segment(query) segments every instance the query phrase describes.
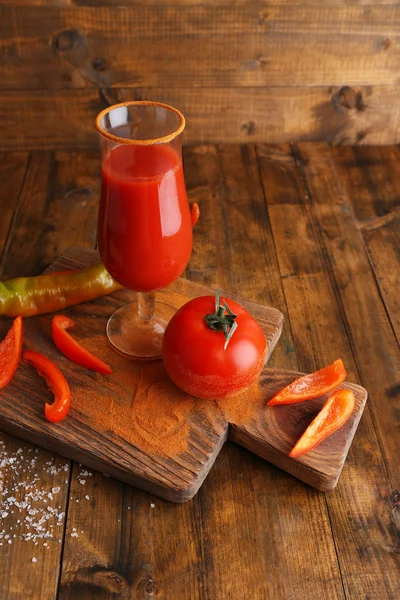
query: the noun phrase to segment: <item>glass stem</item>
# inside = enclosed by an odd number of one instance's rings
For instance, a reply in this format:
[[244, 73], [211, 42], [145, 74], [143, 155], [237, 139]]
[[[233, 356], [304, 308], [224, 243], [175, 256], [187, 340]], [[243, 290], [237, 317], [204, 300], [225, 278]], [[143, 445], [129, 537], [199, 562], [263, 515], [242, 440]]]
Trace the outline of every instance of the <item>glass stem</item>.
[[154, 315], [155, 296], [155, 292], [148, 293], [138, 293], [138, 312], [139, 318], [144, 321], [148, 321], [152, 319]]

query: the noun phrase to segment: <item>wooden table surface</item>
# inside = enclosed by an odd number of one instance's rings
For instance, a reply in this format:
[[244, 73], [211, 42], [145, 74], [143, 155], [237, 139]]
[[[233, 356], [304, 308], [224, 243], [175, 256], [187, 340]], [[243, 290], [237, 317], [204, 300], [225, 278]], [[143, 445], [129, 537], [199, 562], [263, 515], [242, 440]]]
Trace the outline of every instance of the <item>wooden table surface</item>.
[[[400, 152], [399, 146], [330, 148], [322, 142], [292, 146], [244, 145], [194, 146], [185, 149], [185, 173], [190, 200], [199, 202], [202, 216], [195, 230], [193, 255], [186, 274], [189, 279], [231, 291], [280, 309], [285, 315], [284, 331], [270, 362], [272, 366], [311, 372], [342, 356], [351, 381], [361, 383], [369, 392], [369, 399], [336, 491], [324, 494], [314, 490], [233, 444], [226, 445], [196, 498], [182, 506], [169, 503], [4, 434], [0, 434], [0, 600], [94, 599], [237, 600], [396, 599], [400, 597], [400, 358], [399, 244]], [[101, 164], [97, 151], [78, 150], [2, 153], [0, 163], [0, 278], [37, 274], [71, 245], [95, 247]]]

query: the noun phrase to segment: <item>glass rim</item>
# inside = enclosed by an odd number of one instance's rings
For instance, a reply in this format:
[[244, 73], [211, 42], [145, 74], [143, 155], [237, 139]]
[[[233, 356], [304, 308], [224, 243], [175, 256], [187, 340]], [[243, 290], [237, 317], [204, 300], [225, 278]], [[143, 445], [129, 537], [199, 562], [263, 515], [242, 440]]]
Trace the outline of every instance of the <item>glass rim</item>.
[[[175, 139], [178, 135], [182, 133], [185, 127], [185, 119], [182, 113], [176, 108], [164, 103], [156, 101], [151, 101], [140, 100], [136, 101], [128, 101], [112, 105], [101, 111], [96, 118], [95, 125], [98, 132], [103, 136], [113, 141], [121, 144], [140, 145], [149, 145], [161, 143], [167, 143]], [[126, 106], [136, 106], [154, 106], [163, 108], [176, 114], [179, 119], [179, 126], [174, 131], [167, 135], [157, 138], [153, 138], [138, 140], [120, 137], [106, 131], [101, 125], [101, 121], [103, 117], [113, 110]]]

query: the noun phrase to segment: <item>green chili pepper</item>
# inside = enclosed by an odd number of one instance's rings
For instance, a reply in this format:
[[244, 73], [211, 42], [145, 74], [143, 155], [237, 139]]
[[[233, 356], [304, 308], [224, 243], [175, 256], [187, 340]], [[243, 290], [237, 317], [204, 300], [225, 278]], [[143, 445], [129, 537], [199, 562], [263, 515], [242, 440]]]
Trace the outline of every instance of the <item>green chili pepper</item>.
[[29, 277], [11, 279], [0, 283], [0, 316], [14, 317], [19, 316], [27, 317], [54, 311], [112, 293], [122, 287], [112, 278], [103, 265], [100, 263], [82, 270]]

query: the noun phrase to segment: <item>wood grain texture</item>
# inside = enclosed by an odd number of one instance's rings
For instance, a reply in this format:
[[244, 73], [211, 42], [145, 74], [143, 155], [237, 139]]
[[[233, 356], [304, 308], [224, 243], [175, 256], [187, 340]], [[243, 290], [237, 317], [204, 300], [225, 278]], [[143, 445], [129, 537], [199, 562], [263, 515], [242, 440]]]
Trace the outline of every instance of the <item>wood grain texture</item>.
[[26, 3], [0, 4], [0, 77], [2, 84], [0, 95], [0, 149], [65, 149], [77, 145], [96, 147], [97, 139], [93, 123], [96, 114], [105, 106], [122, 100], [144, 98], [164, 101], [180, 107], [188, 119], [187, 142], [274, 142], [323, 140], [333, 144], [394, 143], [399, 141], [398, 77], [400, 8], [397, 3], [293, 2], [197, 2], [141, 1], [115, 6], [116, 2], [87, 2], [34, 0]]
[[[95, 247], [101, 164], [97, 153], [84, 153], [80, 151], [68, 153], [62, 151], [52, 152], [33, 152], [21, 194], [19, 204], [14, 216], [12, 235], [5, 246], [0, 267], [0, 275], [4, 278], [37, 274], [69, 246], [77, 244], [91, 248]], [[38, 235], [31, 235], [36, 231]]]
[[[337, 300], [318, 235], [312, 216], [312, 197], [306, 189], [298, 190], [297, 202], [290, 183], [287, 190], [283, 189], [282, 182], [296, 180], [297, 164], [289, 146], [276, 148], [263, 145], [257, 148], [272, 229], [276, 246], [298, 361], [298, 367], [309, 372], [341, 356], [350, 378], [356, 382], [360, 378], [342, 318], [340, 305]], [[388, 476], [370, 411], [367, 407], [348, 455], [337, 494], [327, 494], [326, 499], [344, 587], [348, 598], [365, 597], [394, 598], [398, 592], [397, 567], [391, 560], [391, 548], [396, 547], [396, 534], [393, 525], [390, 496], [394, 487]], [[349, 154], [348, 149], [338, 149], [335, 154]], [[335, 170], [330, 170], [329, 178], [337, 177]], [[277, 185], [280, 194], [273, 193]], [[384, 583], [378, 574], [384, 573]], [[273, 164], [270, 156], [276, 157]], [[360, 465], [369, 465], [364, 470]]]
[[[143, 99], [164, 101], [182, 110], [187, 120], [187, 127], [184, 138], [186, 143], [218, 142], [284, 142], [297, 140], [325, 140], [334, 145], [366, 143], [396, 143], [399, 139], [398, 86], [368, 86], [351, 88], [319, 86], [224, 88], [185, 88], [172, 86], [165, 88], [125, 88], [58, 90], [20, 92], [6, 91], [0, 94], [0, 148], [18, 150], [86, 147], [97, 148], [98, 142], [94, 124], [96, 114], [107, 105], [126, 100]], [[18, 117], [17, 122], [10, 118], [10, 106]]]
[[396, 85], [398, 78], [399, 48], [397, 41], [400, 30], [400, 7], [395, 5], [363, 7], [344, 5], [280, 6], [265, 2], [251, 2], [246, 4], [221, 6], [204, 4], [180, 5], [169, 4], [118, 8], [104, 6], [59, 8], [55, 6], [3, 7], [1, 20], [3, 60], [0, 64], [0, 76], [5, 90], [97, 87], [231, 87], [313, 85]]
[[28, 153], [23, 153], [9, 154], [4, 152], [0, 154], [0, 183], [2, 191], [0, 210], [1, 210], [0, 231], [0, 244], [1, 252], [3, 251], [12, 223], [19, 199], [21, 190], [28, 165]]
[[[21, 504], [18, 508], [11, 502], [9, 510], [1, 510], [1, 524], [0, 529], [3, 533], [0, 548], [0, 597], [9, 600], [17, 600], [22, 597], [34, 600], [38, 598], [55, 598], [58, 582], [58, 577], [62, 546], [58, 541], [63, 536], [63, 525], [57, 535], [53, 535], [48, 539], [41, 539], [36, 546], [34, 541], [26, 541], [22, 536], [35, 531], [26, 520], [29, 515], [29, 509]], [[68, 473], [57, 471], [60, 460], [53, 454], [42, 451], [36, 454], [33, 447], [10, 435], [1, 432], [0, 477], [1, 499], [14, 498], [17, 502], [22, 503], [27, 499], [25, 495], [37, 489], [35, 481], [35, 469], [43, 473], [40, 479], [41, 488], [50, 492], [54, 488], [60, 488], [60, 493], [47, 500], [48, 507], [63, 512], [67, 503], [67, 488], [64, 483]], [[14, 220], [29, 165], [29, 156], [25, 153], [12, 154], [4, 153], [0, 156], [0, 188], [1, 192], [0, 211], [0, 273], [7, 239], [12, 245]], [[49, 462], [56, 466], [56, 473], [49, 474]], [[42, 503], [30, 501], [34, 508]], [[36, 462], [34, 470], [31, 464], [33, 456]], [[14, 462], [18, 464], [19, 473], [13, 466]], [[18, 486], [23, 479], [24, 486]], [[38, 562], [31, 562], [34, 556]], [[20, 577], [22, 569], [25, 577]]]
[[335, 172], [335, 165], [329, 148], [323, 144], [301, 144], [299, 148], [299, 157], [312, 203], [313, 220], [321, 240], [326, 258], [330, 267], [338, 299], [345, 319], [345, 323], [359, 369], [361, 382], [369, 387], [370, 405], [380, 442], [392, 481], [398, 481], [400, 474], [398, 461], [396, 457], [396, 440], [398, 429], [398, 414], [400, 398], [398, 380], [400, 361], [397, 342], [380, 295], [366, 254], [361, 236], [355, 225], [345, 191], [338, 178], [331, 176], [331, 171]]
[[[214, 6], [214, 0], [172, 0], [132, 0], [14, 0], [13, 5], [18, 6], [55, 6], [64, 7], [83, 6], [117, 6], [121, 7], [140, 6], [182, 6], [195, 5], [210, 6]], [[274, 6], [289, 5], [299, 5], [314, 6], [319, 4], [319, 0], [274, 0], [270, 3]], [[395, 0], [353, 0], [351, 4], [367, 7], [371, 5], [375, 6], [396, 4]], [[242, 6], [247, 4], [249, 0], [218, 0], [218, 6]], [[348, 0], [326, 0], [325, 5], [331, 5], [335, 6], [348, 4]], [[10, 5], [10, 0], [0, 0], [0, 4]]]
[[[200, 524], [201, 543], [195, 545], [196, 552], [191, 554], [191, 576], [186, 576], [183, 565], [170, 560], [168, 532], [176, 531], [174, 514], [168, 513], [170, 529], [154, 543], [156, 554], [154, 577], [173, 597], [192, 598], [197, 592], [200, 597], [219, 598], [243, 598], [251, 591], [254, 597], [286, 600], [293, 597], [293, 589], [299, 597], [311, 597], [325, 594], [330, 598], [344, 598], [343, 590], [324, 496], [235, 444], [226, 443], [202, 488], [192, 501], [193, 515]], [[199, 202], [202, 215], [194, 231], [194, 251], [188, 268], [188, 277], [197, 281], [239, 292], [249, 299], [278, 307], [285, 315], [282, 335], [269, 363], [271, 367], [298, 370], [290, 324], [287, 313], [272, 234], [253, 146], [203, 146], [185, 148], [185, 171], [190, 198]], [[179, 529], [178, 540], [186, 550], [186, 530]], [[312, 558], [321, 551], [323, 555], [317, 564]], [[243, 569], [243, 560], [253, 567]], [[290, 538], [290, 545], [281, 542]], [[191, 590], [186, 592], [186, 581]], [[323, 549], [318, 542], [324, 540]], [[239, 571], [240, 577], [231, 575]]]
[[[8, 511], [2, 511], [0, 531], [5, 532], [1, 539], [0, 554], [0, 597], [9, 600], [47, 598], [56, 598], [58, 584], [64, 526], [64, 518], [55, 518], [38, 525], [43, 513], [53, 511], [57, 514], [65, 514], [68, 497], [68, 486], [65, 482], [66, 478], [68, 483], [68, 473], [62, 468], [68, 461], [43, 450], [35, 452], [36, 447], [0, 432], [1, 450], [0, 464], [0, 488], [3, 499], [13, 497], [18, 505], [11, 503]], [[39, 537], [28, 540], [26, 536], [47, 533], [49, 537]], [[10, 460], [18, 464], [18, 469], [13, 468], [13, 464]], [[31, 525], [32, 523], [41, 527], [41, 531]], [[53, 466], [54, 473], [50, 472], [49, 464]], [[30, 516], [41, 510], [38, 516]], [[52, 495], [52, 490], [59, 490]]]
[[[0, 272], [2, 277], [37, 274], [65, 248], [71, 243], [79, 243], [90, 247], [94, 246], [98, 192], [98, 177], [94, 174], [100, 170], [100, 161], [91, 154], [78, 151], [66, 154], [62, 152], [37, 153], [31, 156], [25, 173], [23, 173], [24, 155], [3, 155], [0, 181], [1, 207], [6, 206], [4, 221], [0, 219], [0, 247], [4, 250], [1, 257]], [[63, 551], [63, 537], [66, 518], [60, 519], [59, 533], [48, 540], [27, 541], [15, 538], [12, 545], [1, 547], [0, 597], [9, 600], [17, 600], [22, 596], [34, 600], [38, 598], [56, 598], [59, 581], [61, 556]], [[15, 457], [19, 448], [23, 449], [28, 465], [22, 464], [20, 468], [28, 472], [18, 479], [10, 466], [6, 464], [2, 469], [0, 485], [9, 490], [7, 497], [14, 495], [20, 501], [20, 491], [15, 492], [12, 487], [23, 480], [32, 483], [34, 476], [40, 474], [39, 482], [26, 492], [37, 491], [52, 493], [53, 488], [61, 489], [49, 502], [50, 507], [66, 513], [68, 502], [68, 489], [70, 474], [69, 462], [41, 449], [35, 454], [36, 462], [35, 470], [29, 475], [30, 448], [23, 442], [3, 432], [4, 450], [9, 457]], [[13, 527], [16, 533], [35, 531], [26, 529], [25, 516], [30, 518], [26, 507], [21, 513], [15, 509], [5, 518], [4, 527]], [[52, 474], [48, 473], [50, 463], [57, 467], [61, 463], [68, 467]], [[9, 211], [13, 205], [14, 213], [11, 221]], [[2, 331], [8, 325], [3, 320]], [[23, 525], [11, 521], [22, 520]], [[21, 578], [21, 571], [27, 576]], [[32, 562], [33, 556], [38, 562]]]
[[[81, 469], [77, 464], [72, 478], [60, 595], [61, 599], [146, 598], [158, 597], [187, 599], [224, 598], [243, 600], [251, 591], [252, 597], [288, 600], [295, 598], [373, 598], [394, 600], [398, 595], [398, 513], [394, 491], [399, 482], [388, 478], [369, 410], [365, 410], [335, 493], [322, 495], [235, 444], [226, 444], [200, 491], [191, 502], [176, 506], [94, 472], [84, 486], [78, 481]], [[319, 265], [330, 265], [309, 239], [313, 234], [309, 209], [277, 212], [270, 218], [259, 186], [252, 147], [226, 147], [200, 146], [185, 148], [185, 170], [190, 198], [201, 202], [202, 217], [195, 230], [194, 250], [187, 276], [196, 282], [237, 291], [251, 299], [279, 307], [286, 316], [284, 332], [269, 364], [273, 367], [309, 371], [339, 354], [343, 355], [352, 380], [357, 381], [357, 369], [343, 322], [343, 311], [329, 287], [330, 271], [318, 272]], [[302, 176], [288, 146], [261, 147], [266, 169], [261, 168], [268, 207], [281, 203], [307, 205], [309, 189], [302, 189]], [[38, 261], [26, 255], [33, 272], [37, 272], [57, 255], [51, 245], [65, 244], [61, 223], [55, 232], [44, 236], [45, 243], [30, 246]], [[20, 232], [14, 243], [12, 233], [6, 269], [14, 275], [13, 260], [22, 268], [17, 249], [24, 238]], [[13, 571], [19, 575], [27, 567], [24, 547], [21, 553], [13, 553]], [[96, 224], [87, 222], [87, 233], [77, 232], [78, 243], [90, 245]], [[41, 220], [35, 217], [28, 239], [40, 236]], [[389, 207], [395, 199], [395, 191], [390, 201], [389, 187], [378, 201]], [[65, 186], [75, 187], [73, 166]], [[356, 194], [353, 210], [365, 205]], [[54, 577], [52, 568], [39, 576]], [[347, 147], [336, 150], [347, 157]], [[286, 268], [280, 279], [279, 264]], [[34, 207], [26, 203], [26, 210], [34, 212]], [[340, 174], [345, 189], [349, 182]], [[75, 527], [79, 537], [71, 537]], [[43, 215], [51, 209], [48, 202]], [[385, 181], [393, 179], [385, 172]], [[36, 580], [34, 590], [41, 590]]]
[[374, 273], [398, 342], [400, 343], [400, 313], [398, 264], [400, 248], [400, 176], [398, 168], [400, 153], [397, 146], [367, 147], [345, 150], [341, 153], [334, 151], [335, 162], [348, 197], [351, 202], [357, 225], [362, 234]]
[[[150, 600], [154, 597], [152, 591], [152, 571], [153, 567], [152, 536], [153, 520], [149, 494], [79, 465], [75, 464], [72, 473], [69, 508], [63, 559], [62, 574], [58, 599], [65, 600], [95, 598], [99, 600], [106, 598], [140, 598]], [[105, 525], [99, 528], [99, 522]]]

